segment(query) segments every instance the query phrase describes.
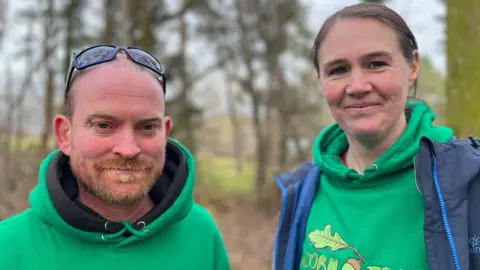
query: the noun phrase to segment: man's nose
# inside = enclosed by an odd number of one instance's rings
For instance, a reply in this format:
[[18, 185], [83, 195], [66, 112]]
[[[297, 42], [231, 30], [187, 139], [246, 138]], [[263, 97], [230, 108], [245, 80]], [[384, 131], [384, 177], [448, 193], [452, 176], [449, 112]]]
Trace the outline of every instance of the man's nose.
[[362, 95], [366, 93], [370, 92], [374, 89], [369, 79], [368, 74], [367, 74], [362, 70], [358, 69], [356, 70], [352, 70], [350, 75], [350, 79], [348, 84], [346, 88], [346, 93], [350, 95]]
[[127, 159], [132, 158], [133, 158], [138, 155], [141, 151], [141, 150], [136, 141], [133, 132], [125, 132], [118, 138], [118, 142], [115, 146], [113, 150], [114, 154], [120, 155], [121, 156]]

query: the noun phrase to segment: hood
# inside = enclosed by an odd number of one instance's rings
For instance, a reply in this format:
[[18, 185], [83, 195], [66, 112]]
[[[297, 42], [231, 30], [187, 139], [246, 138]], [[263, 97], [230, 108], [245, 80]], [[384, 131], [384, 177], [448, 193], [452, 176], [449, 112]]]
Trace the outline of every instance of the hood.
[[78, 189], [76, 180], [73, 175], [69, 166], [69, 158], [57, 150], [48, 155], [40, 165], [39, 182], [30, 195], [30, 202], [32, 210], [43, 222], [69, 235], [88, 241], [119, 244], [126, 244], [145, 239], [184, 219], [190, 211], [194, 203], [193, 194], [195, 165], [193, 157], [185, 147], [174, 139], [169, 139], [167, 145], [165, 166], [162, 174], [149, 193], [155, 204], [154, 208], [144, 216], [135, 222], [112, 222], [105, 219], [86, 206], [76, 200]]
[[379, 179], [413, 166], [415, 156], [419, 150], [420, 141], [424, 136], [439, 142], [447, 142], [452, 138], [453, 132], [449, 127], [435, 126], [432, 124], [436, 117], [427, 105], [418, 101], [408, 102], [407, 106], [412, 106], [412, 111], [411, 115], [407, 121], [409, 124], [401, 136], [390, 148], [375, 161], [375, 166], [365, 169], [363, 176], [353, 169], [346, 167], [340, 157], [343, 152], [347, 150], [349, 146], [345, 132], [336, 123], [323, 130], [314, 142], [313, 152], [314, 160], [317, 165], [323, 173], [348, 185], [375, 185], [381, 183]]

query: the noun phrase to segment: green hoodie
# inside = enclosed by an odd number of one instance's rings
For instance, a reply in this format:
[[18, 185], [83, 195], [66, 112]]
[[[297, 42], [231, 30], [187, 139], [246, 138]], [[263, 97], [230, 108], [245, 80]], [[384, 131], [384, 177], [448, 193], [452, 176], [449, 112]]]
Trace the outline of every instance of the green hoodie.
[[0, 222], [0, 269], [10, 270], [59, 269], [185, 269], [226, 270], [230, 269], [228, 258], [220, 233], [211, 215], [193, 200], [192, 192], [194, 187], [195, 169], [194, 159], [187, 149], [174, 140], [170, 140], [167, 146], [167, 160], [161, 177], [149, 194], [157, 204], [152, 210], [139, 220], [133, 223], [123, 222], [118, 223], [107, 221], [87, 207], [75, 200], [77, 187], [68, 165], [68, 158], [57, 150], [51, 154], [41, 163], [38, 186], [31, 192], [30, 199], [31, 208], [15, 216]]
[[413, 160], [419, 149], [420, 138], [425, 137], [442, 142], [450, 140], [453, 134], [451, 129], [432, 125], [436, 115], [423, 103], [416, 102], [411, 104], [413, 110], [406, 129], [398, 140], [375, 162], [375, 166], [366, 169], [363, 175], [345, 166], [340, 156], [347, 150], [348, 146], [346, 135], [337, 124], [330, 126], [321, 133], [315, 142], [313, 152], [315, 162], [322, 172], [318, 191], [313, 203], [307, 225], [301, 260], [300, 269], [327, 269], [331, 270], [342, 269], [395, 270], [428, 269], [423, 230], [424, 210], [423, 199], [416, 186]]

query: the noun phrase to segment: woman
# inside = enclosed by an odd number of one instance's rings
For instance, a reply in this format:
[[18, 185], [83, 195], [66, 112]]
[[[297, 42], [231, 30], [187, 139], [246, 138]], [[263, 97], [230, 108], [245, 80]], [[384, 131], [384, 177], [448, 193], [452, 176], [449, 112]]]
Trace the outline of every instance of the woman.
[[409, 90], [415, 88], [419, 69], [419, 56], [416, 39], [402, 18], [392, 10], [382, 5], [365, 3], [346, 7], [327, 19], [318, 34], [314, 44], [313, 59], [324, 96], [336, 123], [321, 132], [313, 146], [313, 161], [304, 164], [293, 172], [280, 175], [277, 179], [284, 195], [284, 199], [274, 254], [274, 270], [308, 269], [439, 269], [480, 269], [480, 212], [473, 208], [480, 206], [480, 182], [477, 175], [480, 168], [480, 151], [476, 140], [455, 140], [451, 128], [432, 125], [435, 115], [425, 103], [408, 99]]

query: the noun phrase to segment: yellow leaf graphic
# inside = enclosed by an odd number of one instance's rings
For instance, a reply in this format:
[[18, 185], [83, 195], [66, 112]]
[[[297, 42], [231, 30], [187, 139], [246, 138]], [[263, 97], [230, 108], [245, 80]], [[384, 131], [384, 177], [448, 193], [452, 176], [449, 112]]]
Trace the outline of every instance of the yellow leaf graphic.
[[330, 251], [335, 251], [341, 249], [350, 248], [348, 244], [344, 241], [338, 233], [336, 233], [332, 236], [331, 230], [331, 226], [332, 225], [328, 224], [323, 231], [319, 230], [316, 230], [310, 233], [309, 232], [309, 237], [310, 241], [314, 244], [314, 248], [318, 249], [329, 248], [332, 250]]

